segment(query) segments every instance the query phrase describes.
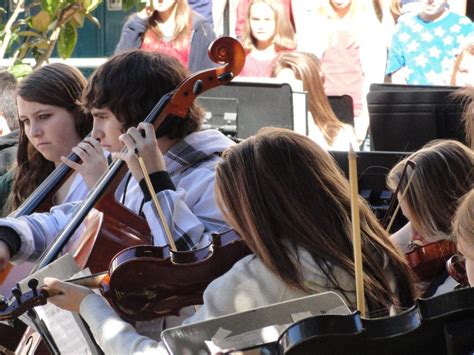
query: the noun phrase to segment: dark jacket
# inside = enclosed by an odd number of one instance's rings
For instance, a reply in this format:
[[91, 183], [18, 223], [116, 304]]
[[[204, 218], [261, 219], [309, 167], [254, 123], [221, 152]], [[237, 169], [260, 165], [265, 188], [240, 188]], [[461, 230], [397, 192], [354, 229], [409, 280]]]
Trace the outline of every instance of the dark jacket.
[[[195, 72], [206, 69], [217, 66], [208, 58], [208, 51], [209, 45], [213, 42], [216, 37], [211, 25], [200, 15], [194, 12], [193, 13], [193, 18], [191, 39], [190, 52], [188, 67], [191, 72]], [[119, 53], [132, 48], [140, 48], [144, 34], [146, 30], [148, 20], [140, 18], [136, 13], [127, 20], [122, 29], [121, 37], [114, 53]]]
[[7, 204], [7, 201], [13, 186], [13, 182], [15, 177], [15, 169], [13, 168], [0, 176], [0, 217], [6, 217], [10, 212], [10, 208]]
[[14, 165], [16, 161], [17, 149], [19, 134], [19, 130], [17, 129], [4, 136], [0, 136], [0, 175], [4, 174]]

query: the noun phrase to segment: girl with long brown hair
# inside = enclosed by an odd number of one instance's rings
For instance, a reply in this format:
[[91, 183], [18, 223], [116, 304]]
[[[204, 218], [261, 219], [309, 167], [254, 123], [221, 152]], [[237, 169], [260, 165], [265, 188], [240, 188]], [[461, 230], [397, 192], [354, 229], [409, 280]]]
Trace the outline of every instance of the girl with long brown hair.
[[[331, 157], [309, 138], [285, 129], [269, 128], [262, 130], [255, 136], [225, 151], [216, 171], [216, 197], [226, 220], [241, 236], [253, 253], [236, 263], [231, 270], [210, 284], [204, 293], [203, 304], [196, 313], [184, 322], [189, 323], [246, 310], [325, 291], [335, 291], [343, 297], [351, 308], [355, 309], [355, 291], [351, 225], [349, 184]], [[360, 199], [360, 208], [365, 291], [369, 314], [373, 316], [388, 315], [392, 309], [412, 306], [414, 298], [410, 271], [403, 257], [389, 239], [366, 204]], [[89, 325], [99, 344], [106, 353], [136, 353], [156, 350], [158, 343], [134, 333], [133, 328], [122, 321], [102, 297], [85, 288], [51, 279], [44, 280], [50, 287], [61, 291], [62, 295], [49, 299], [64, 309], [80, 312]]]
[[273, 63], [272, 72], [272, 76], [291, 83], [293, 80], [300, 80], [303, 84], [303, 90], [307, 92], [308, 120], [308, 135], [319, 144], [323, 147], [332, 150], [348, 150], [351, 143], [353, 147], [359, 147], [355, 135], [354, 128], [349, 125], [342, 123], [336, 116], [330, 105], [329, 101], [324, 91], [324, 76], [321, 70], [320, 61], [315, 55], [309, 53], [297, 52], [279, 52]]
[[[79, 70], [64, 64], [55, 63], [38, 69], [29, 76], [19, 83], [17, 90], [17, 104], [20, 130], [17, 157], [17, 167], [2, 177], [1, 183], [3, 191], [12, 189], [3, 212], [5, 214], [17, 208], [41, 183], [56, 167], [62, 163], [61, 157], [68, 155], [72, 150], [90, 131], [92, 127], [92, 118], [82, 111], [79, 102], [86, 80]], [[78, 174], [74, 174], [58, 191], [55, 196], [55, 205], [68, 201], [82, 199], [88, 190]]]
[[204, 17], [191, 10], [186, 0], [149, 0], [144, 8], [139, 12], [132, 15], [123, 26], [121, 37], [115, 51], [117, 53], [133, 48], [138, 48], [148, 51], [156, 51], [173, 56], [192, 72], [210, 68], [215, 65], [208, 57], [207, 52], [210, 44], [215, 38], [215, 34], [211, 26]]

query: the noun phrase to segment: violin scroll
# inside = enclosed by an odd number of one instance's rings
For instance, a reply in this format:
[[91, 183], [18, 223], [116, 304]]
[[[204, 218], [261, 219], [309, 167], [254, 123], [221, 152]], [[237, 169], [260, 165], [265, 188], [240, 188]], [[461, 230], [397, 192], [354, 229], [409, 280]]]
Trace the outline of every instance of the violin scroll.
[[[213, 42], [210, 47], [208, 53], [210, 59], [214, 62], [220, 64], [226, 64], [225, 68], [225, 72], [232, 73], [231, 79], [239, 74], [243, 68], [245, 61], [245, 52], [240, 42], [230, 37], [220, 37]], [[218, 77], [221, 81], [224, 77], [221, 76]]]
[[14, 319], [18, 317], [22, 314], [37, 306], [45, 305], [50, 294], [44, 289], [37, 289], [38, 283], [38, 279], [32, 279], [27, 283], [31, 290], [23, 293], [18, 286], [12, 289], [13, 300], [10, 302], [4, 297], [0, 295], [0, 321], [6, 321]]

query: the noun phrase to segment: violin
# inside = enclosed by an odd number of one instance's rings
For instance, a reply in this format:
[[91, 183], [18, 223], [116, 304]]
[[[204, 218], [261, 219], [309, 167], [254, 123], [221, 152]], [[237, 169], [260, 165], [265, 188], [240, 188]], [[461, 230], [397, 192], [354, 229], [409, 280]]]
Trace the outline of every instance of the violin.
[[430, 298], [418, 299], [415, 305], [409, 309], [395, 316], [368, 319], [360, 316], [359, 312], [355, 312], [349, 315], [320, 315], [307, 318], [293, 324], [284, 331], [277, 342], [271, 345], [271, 354], [313, 354], [316, 348], [318, 353], [329, 354], [335, 354], [348, 353], [349, 349], [351, 354], [424, 354], [428, 355], [461, 354], [466, 354], [474, 350], [473, 334], [474, 312], [474, 288], [465, 288]]
[[[117, 254], [111, 262], [109, 271], [66, 281], [91, 288], [98, 288], [117, 312], [124, 318], [131, 321], [144, 321], [171, 315], [179, 315], [179, 310], [184, 307], [203, 303], [202, 295], [208, 284], [226, 272], [239, 260], [251, 252], [233, 229], [220, 234], [214, 234], [210, 243], [200, 249], [180, 252], [171, 250], [168, 246], [162, 247], [147, 245], [128, 248]], [[56, 295], [45, 288], [38, 289], [38, 279], [29, 279], [28, 284], [31, 290], [23, 293], [17, 288], [12, 288], [13, 301], [9, 303], [6, 299], [0, 299], [0, 320], [12, 320], [32, 308], [46, 303], [47, 298]]]
[[459, 283], [461, 287], [465, 287], [469, 286], [469, 280], [468, 280], [464, 256], [460, 254], [455, 254], [450, 257], [446, 263], [446, 268], [449, 274], [455, 281]]
[[405, 253], [406, 259], [417, 277], [421, 281], [429, 281], [446, 270], [446, 263], [451, 256], [457, 252], [455, 243], [447, 240], [442, 240], [424, 245], [419, 245], [414, 243], [410, 244], [410, 250]]

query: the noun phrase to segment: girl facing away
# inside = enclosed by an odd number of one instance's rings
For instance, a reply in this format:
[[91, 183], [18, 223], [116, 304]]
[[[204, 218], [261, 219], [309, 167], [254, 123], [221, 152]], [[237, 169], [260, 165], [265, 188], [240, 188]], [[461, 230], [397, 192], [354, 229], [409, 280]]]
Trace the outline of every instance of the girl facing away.
[[[41, 183], [52, 171], [62, 163], [62, 157], [68, 156], [75, 146], [92, 130], [92, 120], [90, 116], [82, 111], [78, 102], [87, 81], [79, 70], [64, 64], [56, 63], [39, 68], [18, 84], [17, 93], [17, 102], [20, 131], [17, 158], [17, 167], [3, 176], [0, 182], [3, 202], [3, 214], [7, 214], [18, 207]], [[73, 174], [59, 189], [54, 198], [54, 204], [60, 204], [66, 202], [80, 200], [84, 197], [88, 190], [79, 174]], [[88, 174], [94, 174], [93, 163], [88, 168]], [[86, 166], [83, 171], [86, 172]]]
[[[339, 293], [351, 308], [355, 308], [355, 293], [350, 206], [350, 188], [333, 159], [320, 147], [309, 138], [285, 129], [265, 128], [255, 136], [225, 151], [216, 171], [216, 198], [225, 218], [246, 243], [253, 253], [236, 263], [231, 270], [208, 285], [204, 293], [203, 304], [196, 313], [184, 322], [190, 323], [330, 290]], [[364, 270], [365, 294], [369, 311], [372, 316], [388, 315], [393, 309], [403, 309], [413, 304], [414, 296], [411, 271], [400, 253], [380, 226], [367, 205], [359, 198], [360, 208]], [[45, 279], [47, 286], [63, 293], [49, 300], [60, 307], [80, 313], [89, 325], [95, 338], [106, 353], [122, 353], [153, 352], [159, 347], [158, 343], [146, 337], [139, 336], [129, 324], [123, 322], [103, 298], [86, 288], [52, 279]]]
[[200, 15], [192, 11], [186, 0], [149, 0], [144, 8], [139, 12], [132, 15], [123, 26], [121, 37], [115, 51], [117, 53], [133, 48], [139, 48], [148, 51], [156, 51], [173, 56], [192, 72], [210, 68], [216, 65], [209, 58], [207, 53], [209, 46], [215, 38], [215, 34], [211, 25]]
[[296, 48], [294, 40], [294, 31], [288, 19], [280, 2], [276, 0], [253, 0], [249, 3], [247, 20], [245, 24], [244, 33], [242, 40], [244, 48], [246, 51], [246, 63], [240, 75], [250, 77], [270, 77], [272, 64], [273, 61], [278, 52], [292, 50]]
[[[392, 235], [392, 240], [404, 250], [413, 241], [419, 244], [425, 244], [442, 240], [452, 240], [453, 236], [452, 223], [460, 199], [474, 187], [474, 152], [460, 142], [448, 140], [444, 141], [440, 140], [429, 143], [397, 164], [390, 172], [387, 177], [387, 184], [391, 190], [395, 192], [396, 186], [400, 183], [400, 192], [405, 190], [409, 179], [412, 179], [404, 197], [400, 202], [402, 212], [407, 218], [409, 223], [399, 231]], [[451, 291], [455, 285], [454, 280], [443, 275], [440, 279], [433, 280], [427, 285], [420, 285], [426, 290], [425, 296]], [[408, 168], [405, 178], [400, 182], [401, 174], [408, 160], [413, 161], [416, 165], [415, 169]], [[401, 195], [397, 196], [400, 201]]]
[[350, 144], [358, 151], [358, 145], [353, 126], [342, 123], [336, 116], [331, 107], [327, 97], [324, 91], [324, 76], [321, 70], [320, 61], [313, 53], [296, 52], [283, 52], [278, 54], [273, 63], [272, 72], [272, 76], [291, 83], [295, 80], [301, 80], [303, 84], [303, 90], [307, 92], [308, 120], [308, 136], [314, 140], [322, 147], [329, 150], [348, 150]]

